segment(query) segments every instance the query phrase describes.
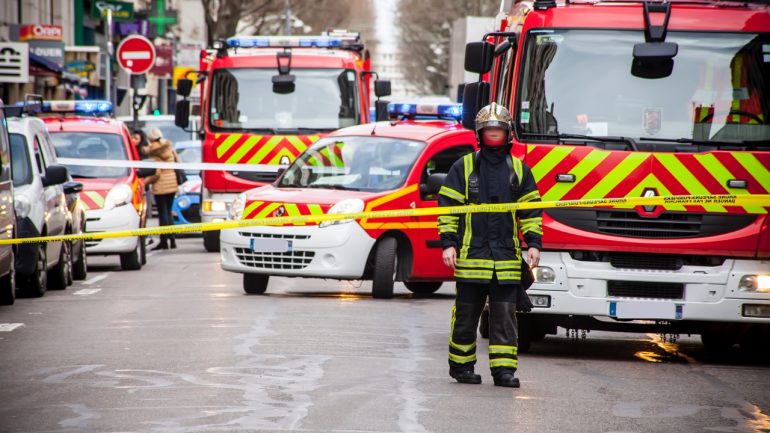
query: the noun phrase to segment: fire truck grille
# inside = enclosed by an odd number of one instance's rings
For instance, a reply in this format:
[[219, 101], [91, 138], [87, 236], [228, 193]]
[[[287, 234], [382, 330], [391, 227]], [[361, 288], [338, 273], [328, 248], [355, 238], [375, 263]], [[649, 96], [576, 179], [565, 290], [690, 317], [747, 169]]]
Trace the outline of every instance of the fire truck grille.
[[654, 254], [613, 252], [599, 251], [584, 251], [574, 250], [569, 252], [570, 256], [573, 260], [588, 262], [597, 262], [610, 263], [614, 268], [660, 270], [676, 271], [685, 266], [714, 267], [723, 265], [726, 259], [724, 257], [710, 256]]
[[261, 239], [275, 239], [298, 240], [305, 240], [310, 238], [310, 235], [279, 234], [275, 233], [259, 233], [239, 232], [240, 235], [248, 238]]
[[678, 283], [647, 282], [629, 281], [608, 281], [607, 286], [608, 292], [608, 296], [613, 297], [639, 298], [658, 299], [684, 299], [684, 284]]
[[242, 265], [254, 268], [264, 269], [287, 270], [300, 270], [306, 268], [313, 259], [315, 252], [309, 251], [292, 251], [279, 253], [261, 252], [254, 252], [247, 248], [236, 248], [235, 251], [238, 259]]
[[234, 176], [246, 180], [263, 183], [271, 183], [276, 180], [278, 173], [276, 172], [240, 172], [234, 171], [229, 173]]
[[553, 219], [564, 224], [586, 231], [624, 237], [669, 239], [711, 236], [729, 233], [744, 228], [757, 220], [757, 215], [713, 214], [690, 213], [684, 212], [664, 212], [656, 217], [642, 217], [634, 210], [605, 210], [555, 209], [546, 211]]

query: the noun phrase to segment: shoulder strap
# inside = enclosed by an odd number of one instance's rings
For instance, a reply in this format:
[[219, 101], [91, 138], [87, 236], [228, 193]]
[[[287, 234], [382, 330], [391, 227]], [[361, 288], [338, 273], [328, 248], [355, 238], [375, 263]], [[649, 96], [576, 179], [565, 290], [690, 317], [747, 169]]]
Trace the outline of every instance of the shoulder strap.
[[510, 175], [509, 180], [512, 196], [514, 200], [518, 200], [520, 197], [521, 182], [522, 174], [522, 163], [519, 159], [512, 155], [511, 157], [506, 159]]
[[467, 185], [466, 203], [477, 204], [480, 202], [480, 182], [478, 174], [480, 167], [479, 162], [480, 152], [476, 152], [475, 154], [466, 156], [466, 158], [472, 159], [471, 163], [470, 172], [467, 176]]

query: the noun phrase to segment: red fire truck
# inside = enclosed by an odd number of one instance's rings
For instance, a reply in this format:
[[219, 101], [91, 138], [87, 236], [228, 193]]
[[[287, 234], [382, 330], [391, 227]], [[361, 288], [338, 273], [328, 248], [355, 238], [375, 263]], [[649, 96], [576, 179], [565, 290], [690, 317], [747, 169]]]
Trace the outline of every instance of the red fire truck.
[[[205, 171], [203, 175], [201, 214], [202, 222], [223, 221], [236, 194], [275, 180], [280, 166], [288, 165], [309, 146], [328, 133], [339, 128], [369, 122], [370, 86], [372, 75], [369, 56], [358, 34], [335, 30], [319, 36], [268, 36], [234, 37], [217, 43], [213, 49], [202, 52], [197, 81], [201, 83], [201, 111], [203, 143], [202, 160], [206, 163], [257, 164], [265, 169], [260, 171]], [[178, 126], [187, 127], [189, 115], [189, 100], [179, 101], [176, 112]], [[208, 251], [219, 251], [219, 232], [204, 232], [204, 245]], [[390, 82], [376, 79], [374, 84], [376, 97], [390, 95]], [[190, 96], [191, 80], [181, 80], [178, 91], [183, 96]]]
[[[513, 152], [531, 166], [544, 200], [700, 194], [767, 194], [770, 190], [770, 6], [748, 2], [686, 1], [682, 2], [538, 0], [509, 3], [499, 18], [500, 31], [486, 35], [483, 41], [470, 43], [466, 49], [466, 69], [480, 74], [479, 82], [465, 85], [463, 123], [470, 128], [478, 108], [493, 100], [510, 108], [515, 120]], [[570, 330], [619, 330], [647, 332], [700, 334], [709, 353], [726, 354], [736, 342], [743, 348], [765, 350], [770, 332], [770, 220], [765, 209], [740, 206], [664, 206], [627, 208], [555, 209], [544, 212], [544, 251], [530, 295], [536, 307], [532, 314], [521, 315], [522, 348], [562, 326]]]

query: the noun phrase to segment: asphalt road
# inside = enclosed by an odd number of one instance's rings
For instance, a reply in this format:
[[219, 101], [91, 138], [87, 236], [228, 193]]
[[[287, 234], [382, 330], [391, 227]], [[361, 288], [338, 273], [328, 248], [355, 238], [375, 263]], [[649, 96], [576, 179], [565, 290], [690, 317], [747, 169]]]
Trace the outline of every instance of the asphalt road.
[[266, 296], [247, 296], [241, 290], [241, 276], [220, 271], [217, 255], [203, 252], [201, 239], [184, 239], [177, 250], [154, 253], [142, 272], [120, 272], [117, 257], [91, 258], [88, 280], [40, 299], [19, 299], [14, 306], [0, 308], [0, 432], [358, 432], [770, 432], [770, 366], [736, 353], [724, 364], [709, 363], [697, 338], [681, 336], [677, 344], [662, 343], [657, 336], [591, 332], [586, 340], [571, 340], [563, 333], [534, 344], [532, 353], [520, 355], [521, 390], [494, 387], [486, 365], [486, 343], [481, 342], [479, 367], [484, 385], [460, 385], [447, 376], [446, 352], [453, 287], [446, 284], [433, 299], [414, 299], [401, 284], [393, 301], [370, 300], [368, 283], [273, 278]]

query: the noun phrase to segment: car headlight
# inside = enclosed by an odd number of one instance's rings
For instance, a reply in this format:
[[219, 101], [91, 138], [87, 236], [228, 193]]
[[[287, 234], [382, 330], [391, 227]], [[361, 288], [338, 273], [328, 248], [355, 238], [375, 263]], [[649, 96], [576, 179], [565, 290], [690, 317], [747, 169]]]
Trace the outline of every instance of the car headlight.
[[233, 220], [241, 220], [245, 206], [245, 194], [240, 194], [232, 201], [228, 214], [228, 219]]
[[127, 184], [117, 184], [108, 193], [105, 199], [103, 210], [110, 210], [131, 203], [133, 195], [132, 189]]
[[226, 201], [214, 200], [204, 200], [203, 204], [203, 208], [204, 212], [228, 212], [228, 207]]
[[552, 268], [543, 266], [539, 266], [534, 268], [533, 272], [534, 274], [535, 281], [539, 283], [554, 283], [556, 275]]
[[[364, 202], [360, 199], [343, 199], [331, 207], [327, 213], [328, 215], [335, 214], [342, 214], [363, 212], [364, 208]], [[347, 219], [343, 220], [324, 221], [319, 224], [320, 228], [336, 225], [349, 223], [354, 221], [354, 219]]]
[[770, 275], [763, 274], [761, 275], [745, 275], [740, 279], [739, 284], [739, 291], [752, 292], [770, 293]]
[[29, 214], [31, 210], [31, 204], [26, 197], [19, 196], [14, 198], [14, 205], [16, 216], [19, 218], [26, 218]]

